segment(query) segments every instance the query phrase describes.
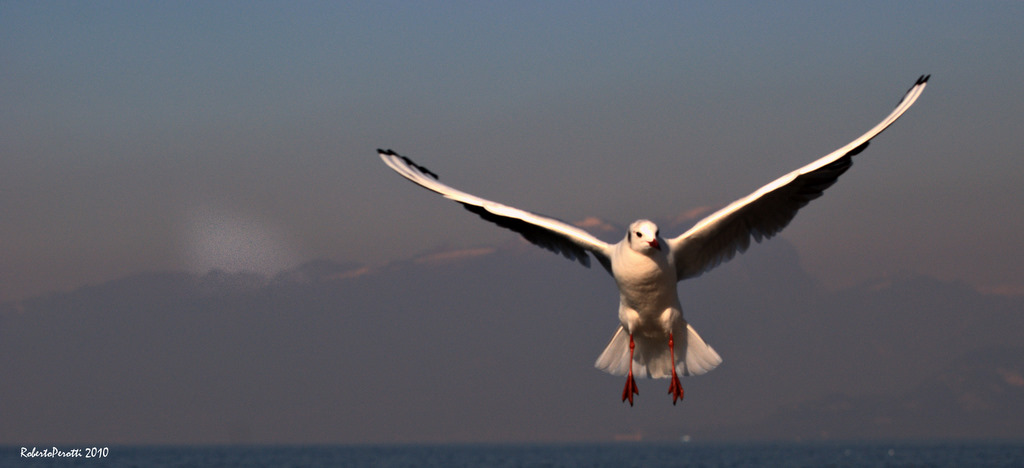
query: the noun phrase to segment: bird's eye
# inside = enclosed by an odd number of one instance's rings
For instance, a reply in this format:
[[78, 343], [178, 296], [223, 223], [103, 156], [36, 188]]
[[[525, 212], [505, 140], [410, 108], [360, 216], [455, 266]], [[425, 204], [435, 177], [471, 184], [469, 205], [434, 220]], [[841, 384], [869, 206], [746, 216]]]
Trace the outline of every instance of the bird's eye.
[[637, 232], [636, 234], [638, 238], [642, 238], [643, 236], [641, 232]]

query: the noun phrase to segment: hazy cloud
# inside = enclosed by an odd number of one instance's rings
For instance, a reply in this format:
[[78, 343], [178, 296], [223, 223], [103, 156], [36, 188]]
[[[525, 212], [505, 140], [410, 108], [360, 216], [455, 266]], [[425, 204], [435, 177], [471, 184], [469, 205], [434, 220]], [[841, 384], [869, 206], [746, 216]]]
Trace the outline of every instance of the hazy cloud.
[[269, 275], [293, 266], [301, 261], [299, 254], [289, 245], [287, 232], [283, 227], [272, 222], [244, 215], [240, 213], [203, 205], [188, 211], [181, 235], [181, 249], [191, 272], [202, 272], [214, 269], [233, 271], [251, 271]]

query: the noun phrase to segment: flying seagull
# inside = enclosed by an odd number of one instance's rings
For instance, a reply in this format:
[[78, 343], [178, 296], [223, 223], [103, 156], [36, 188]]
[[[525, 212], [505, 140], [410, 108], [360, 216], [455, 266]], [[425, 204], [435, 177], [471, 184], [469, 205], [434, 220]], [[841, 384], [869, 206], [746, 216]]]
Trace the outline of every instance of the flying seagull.
[[706, 374], [723, 360], [684, 319], [676, 287], [678, 281], [698, 276], [746, 250], [752, 239], [759, 242], [775, 235], [789, 223], [800, 208], [823, 194], [852, 164], [852, 157], [865, 149], [871, 140], [898, 119], [916, 100], [923, 91], [930, 75], [919, 78], [888, 116], [868, 132], [837, 150], [768, 184], [706, 217], [680, 236], [667, 239], [662, 236], [656, 223], [643, 219], [633, 222], [622, 240], [613, 244], [600, 240], [582, 229], [557, 219], [508, 206], [466, 193], [441, 183], [434, 172], [391, 150], [378, 150], [378, 154], [387, 165], [407, 179], [458, 203], [486, 220], [519, 233], [528, 241], [590, 267], [590, 254], [613, 276], [620, 293], [619, 326], [607, 347], [596, 360], [595, 367], [614, 375], [627, 375], [621, 399], [632, 404], [639, 391], [633, 375], [652, 378], [671, 378], [669, 390], [674, 404], [684, 396], [678, 376]]

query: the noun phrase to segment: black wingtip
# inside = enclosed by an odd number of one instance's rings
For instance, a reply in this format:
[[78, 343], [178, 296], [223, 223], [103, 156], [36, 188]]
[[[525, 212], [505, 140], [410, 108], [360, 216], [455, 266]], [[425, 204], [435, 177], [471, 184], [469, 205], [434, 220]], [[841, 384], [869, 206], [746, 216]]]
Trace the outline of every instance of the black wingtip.
[[923, 84], [927, 82], [930, 77], [930, 73], [926, 75], [921, 75], [912, 86], [908, 90], [908, 92], [914, 88]]
[[379, 154], [401, 158], [407, 165], [415, 169], [419, 172], [436, 180], [439, 180], [439, 176], [427, 168], [416, 163], [406, 156], [402, 156], [390, 149], [385, 150], [378, 148], [377, 150]]
[[906, 97], [907, 92], [908, 93], [916, 87], [928, 82], [930, 78], [931, 74], [926, 74], [920, 76], [916, 81], [907, 91], [897, 104], [898, 105], [903, 102]]

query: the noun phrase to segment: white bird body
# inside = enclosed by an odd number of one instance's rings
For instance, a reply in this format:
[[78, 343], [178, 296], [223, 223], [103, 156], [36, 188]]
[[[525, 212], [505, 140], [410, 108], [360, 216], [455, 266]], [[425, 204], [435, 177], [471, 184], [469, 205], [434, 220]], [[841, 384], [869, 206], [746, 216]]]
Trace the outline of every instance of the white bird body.
[[595, 362], [595, 367], [615, 375], [628, 375], [622, 398], [633, 404], [633, 395], [638, 393], [633, 374], [644, 377], [673, 379], [669, 389], [674, 403], [684, 395], [677, 375], [696, 375], [708, 372], [723, 361], [685, 320], [676, 288], [677, 281], [697, 276], [747, 249], [752, 238], [759, 242], [776, 234], [789, 223], [799, 209], [819, 196], [852, 165], [852, 156], [860, 153], [872, 139], [894, 122], [914, 103], [925, 87], [929, 76], [921, 76], [890, 114], [871, 130], [843, 147], [770, 183], [708, 216], [678, 237], [663, 240], [655, 223], [644, 219], [632, 223], [624, 238], [616, 244], [608, 244], [577, 227], [556, 219], [493, 202], [458, 190], [439, 182], [435, 173], [390, 150], [378, 150], [379, 155], [387, 165], [412, 182], [462, 204], [465, 208], [487, 220], [517, 232], [533, 243], [588, 266], [592, 254], [613, 277], [620, 292], [619, 317], [620, 325], [609, 344]]
[[[671, 391], [674, 401], [682, 396], [682, 388], [678, 381], [677, 372], [686, 375], [704, 374], [722, 362], [720, 357], [684, 319], [676, 285], [678, 276], [672, 250], [666, 251], [661, 247], [668, 245], [660, 236], [657, 226], [649, 220], [639, 220], [632, 224], [623, 240], [611, 247], [610, 269], [620, 292], [619, 316], [620, 326], [609, 344], [595, 362], [595, 367], [615, 375], [628, 375], [622, 399], [632, 401], [633, 394], [638, 393], [633, 375], [654, 378], [672, 378]], [[678, 347], [674, 343], [675, 337], [681, 337], [683, 345]]]

